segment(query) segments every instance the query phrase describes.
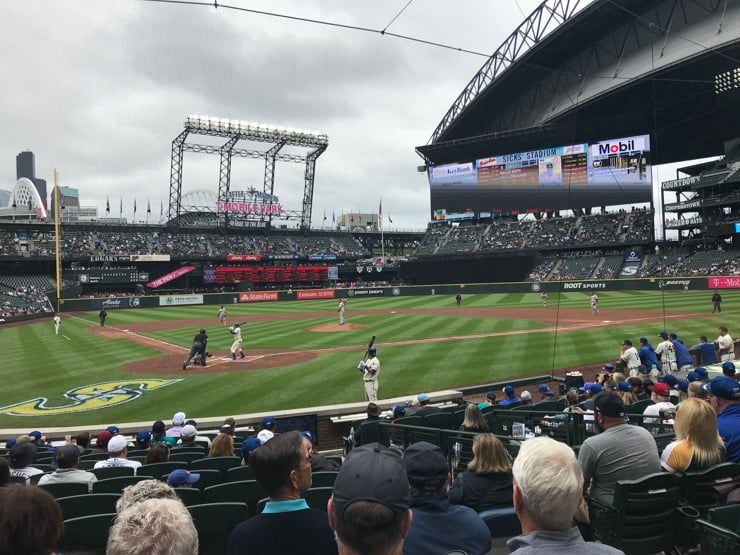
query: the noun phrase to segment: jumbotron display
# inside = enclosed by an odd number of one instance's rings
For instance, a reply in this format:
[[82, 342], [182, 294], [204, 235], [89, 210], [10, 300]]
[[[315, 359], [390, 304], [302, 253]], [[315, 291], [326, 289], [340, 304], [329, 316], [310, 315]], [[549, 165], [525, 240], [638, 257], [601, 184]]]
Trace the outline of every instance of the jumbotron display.
[[455, 220], [514, 215], [529, 212], [539, 212], [648, 202], [652, 201], [652, 185], [650, 161], [650, 142], [648, 134], [580, 144], [493, 156], [469, 162], [428, 167], [432, 215], [433, 220]]

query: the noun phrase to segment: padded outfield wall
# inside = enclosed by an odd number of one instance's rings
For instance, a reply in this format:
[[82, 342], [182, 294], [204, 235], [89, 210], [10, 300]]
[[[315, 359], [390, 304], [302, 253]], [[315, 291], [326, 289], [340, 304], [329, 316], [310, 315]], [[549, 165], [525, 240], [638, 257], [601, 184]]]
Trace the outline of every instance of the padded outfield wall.
[[339, 289], [306, 289], [282, 291], [262, 291], [204, 294], [175, 294], [156, 296], [137, 296], [104, 298], [60, 299], [61, 312], [112, 310], [197, 305], [232, 305], [236, 304], [304, 300], [331, 299], [346, 297], [355, 298], [472, 294], [557, 292], [643, 291], [677, 290], [696, 291], [715, 289], [740, 289], [740, 277], [709, 276], [684, 278], [679, 277], [663, 278], [593, 280], [574, 280], [551, 282], [525, 282], [458, 284], [436, 284], [420, 286], [366, 287]]

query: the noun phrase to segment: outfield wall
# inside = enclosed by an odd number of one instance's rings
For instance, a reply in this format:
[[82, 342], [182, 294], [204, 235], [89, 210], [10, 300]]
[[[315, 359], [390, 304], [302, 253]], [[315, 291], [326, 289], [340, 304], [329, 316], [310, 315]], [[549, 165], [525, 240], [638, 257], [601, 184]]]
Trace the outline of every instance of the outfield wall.
[[589, 280], [495, 283], [416, 286], [363, 287], [334, 289], [304, 289], [281, 291], [255, 291], [228, 293], [184, 294], [98, 298], [82, 298], [60, 299], [60, 310], [64, 312], [87, 311], [167, 307], [194, 305], [230, 305], [250, 303], [324, 299], [394, 297], [434, 295], [509, 294], [575, 292], [581, 291], [585, 293], [608, 291], [640, 291], [681, 290], [704, 291], [712, 289], [731, 289], [740, 288], [740, 278], [710, 276], [691, 278], [664, 278]]

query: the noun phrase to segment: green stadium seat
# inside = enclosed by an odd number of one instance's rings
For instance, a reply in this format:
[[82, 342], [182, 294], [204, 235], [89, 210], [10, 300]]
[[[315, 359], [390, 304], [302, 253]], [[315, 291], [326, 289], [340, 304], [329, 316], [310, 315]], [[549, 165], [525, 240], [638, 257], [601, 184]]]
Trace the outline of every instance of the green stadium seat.
[[740, 486], [740, 463], [729, 462], [716, 465], [700, 471], [691, 471], [683, 473], [682, 496], [683, 501], [698, 510], [702, 518], [706, 517], [707, 511], [721, 504], [722, 490]]
[[170, 453], [169, 462], [183, 462], [189, 465], [192, 461], [202, 459], [204, 453], [195, 451], [174, 451]]
[[134, 468], [130, 467], [122, 466], [117, 467], [106, 467], [95, 469], [90, 470], [96, 477], [99, 480], [116, 477], [125, 476], [133, 476], [135, 472]]
[[250, 511], [250, 516], [256, 514], [256, 508], [258, 500], [268, 495], [256, 480], [246, 480], [214, 485], [208, 487], [203, 490], [203, 503], [231, 502], [241, 502], [246, 503]]
[[115, 513], [100, 513], [93, 515], [85, 516], [64, 520], [64, 535], [62, 540], [63, 552], [73, 551], [71, 548], [92, 548], [105, 550], [110, 528], [116, 515]]
[[631, 555], [646, 555], [670, 550], [677, 541], [678, 513], [677, 509], [681, 496], [681, 476], [673, 473], [655, 473], [636, 480], [621, 480], [616, 483], [614, 498], [612, 505], [606, 505], [594, 499], [589, 499], [589, 514], [594, 540], [613, 546]]
[[332, 487], [312, 487], [305, 491], [304, 491], [302, 496], [311, 508], [326, 511], [327, 509], [327, 502], [332, 495], [333, 489]]
[[53, 483], [37, 486], [46, 491], [56, 498], [84, 495], [89, 493], [89, 485], [86, 483]]
[[312, 472], [312, 488], [317, 487], [333, 487], [335, 481], [338, 473], [338, 471], [321, 471], [317, 472]]
[[181, 499], [186, 506], [195, 505], [203, 503], [203, 499], [201, 491], [197, 488], [193, 487], [185, 488], [187, 487], [180, 487], [178, 488], [173, 488], [178, 497]]
[[116, 504], [121, 495], [110, 493], [89, 493], [87, 494], [57, 498], [56, 500], [62, 510], [64, 520], [81, 517], [116, 512]]
[[146, 476], [157, 479], [164, 474], [168, 474], [177, 469], [187, 469], [188, 466], [186, 462], [180, 461], [179, 462], [171, 461], [170, 462], [152, 463], [143, 465], [137, 469], [136, 476]]
[[246, 503], [230, 502], [222, 503], [206, 503], [198, 505], [192, 505], [187, 507], [191, 514], [198, 533], [200, 548], [199, 555], [221, 555], [227, 552], [228, 543], [231, 533], [235, 526], [250, 517]]
[[240, 461], [239, 457], [233, 456], [227, 456], [225, 457], [212, 457], [202, 458], [191, 462], [188, 469], [192, 472], [198, 472], [201, 470], [218, 470], [221, 472], [222, 480], [227, 480], [227, 470], [240, 466]]
[[231, 482], [235, 481], [250, 480], [254, 480], [254, 476], [252, 470], [247, 466], [243, 465], [237, 467], [231, 468], [227, 470], [226, 481]]
[[119, 476], [121, 477], [116, 477], [99, 480], [93, 484], [93, 493], [116, 493], [120, 494], [123, 490], [126, 487], [144, 480], [151, 479], [151, 477], [143, 476]]

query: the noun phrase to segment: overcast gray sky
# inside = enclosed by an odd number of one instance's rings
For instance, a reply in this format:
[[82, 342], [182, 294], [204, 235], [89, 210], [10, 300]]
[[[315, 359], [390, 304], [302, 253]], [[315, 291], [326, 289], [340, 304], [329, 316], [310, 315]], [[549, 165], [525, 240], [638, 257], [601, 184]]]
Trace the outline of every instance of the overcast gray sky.
[[[0, 31], [4, 86], [0, 87], [3, 117], [0, 133], [0, 189], [11, 189], [15, 181], [15, 155], [25, 149], [36, 153], [36, 175], [52, 183], [52, 170], [57, 167], [61, 185], [78, 188], [82, 206], [96, 206], [104, 217], [106, 197], [111, 199], [111, 216], [117, 216], [122, 197], [125, 217], [132, 217], [134, 197], [137, 201], [137, 220], [144, 217], [147, 200], [151, 202], [153, 218], [168, 201], [171, 140], [182, 131], [186, 115], [199, 114], [325, 132], [331, 145], [317, 161], [312, 226], [322, 227], [324, 213], [375, 212], [382, 194], [384, 214], [392, 217], [394, 229], [423, 229], [429, 220], [429, 192], [426, 177], [415, 170], [421, 162], [413, 148], [426, 142], [442, 116], [486, 58], [388, 37], [219, 8], [125, 0], [27, 0], [4, 3]], [[540, 0], [414, 0], [388, 29], [394, 32], [490, 55], [538, 4]], [[303, 0], [230, 0], [231, 5], [377, 29], [383, 29], [409, 0]], [[185, 153], [183, 192], [218, 189], [218, 156]], [[303, 164], [277, 163], [275, 191], [286, 209], [300, 210], [303, 193]], [[265, 162], [234, 159], [231, 189], [262, 188]]]

